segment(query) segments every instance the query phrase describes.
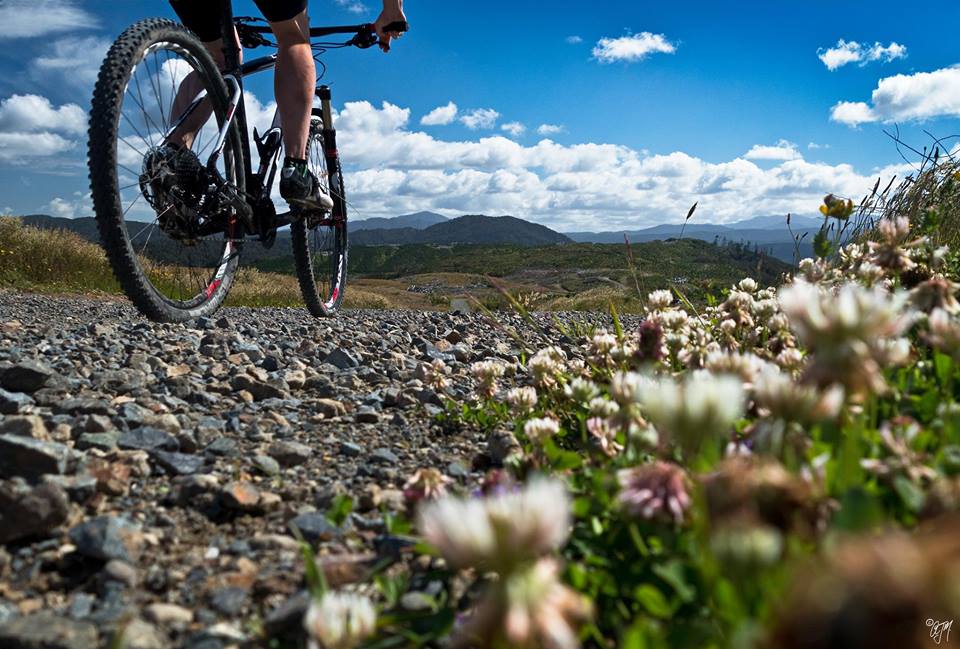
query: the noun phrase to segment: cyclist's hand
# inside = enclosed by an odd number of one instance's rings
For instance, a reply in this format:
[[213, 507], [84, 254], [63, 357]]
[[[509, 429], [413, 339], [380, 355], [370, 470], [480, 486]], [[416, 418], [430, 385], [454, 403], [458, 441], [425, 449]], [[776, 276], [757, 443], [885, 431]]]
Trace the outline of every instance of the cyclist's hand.
[[376, 20], [374, 25], [379, 41], [379, 45], [383, 52], [388, 52], [390, 49], [390, 43], [392, 39], [399, 38], [403, 32], [384, 32], [383, 27], [397, 21], [407, 21], [401, 6], [385, 6], [389, 3], [385, 3], [384, 9]]

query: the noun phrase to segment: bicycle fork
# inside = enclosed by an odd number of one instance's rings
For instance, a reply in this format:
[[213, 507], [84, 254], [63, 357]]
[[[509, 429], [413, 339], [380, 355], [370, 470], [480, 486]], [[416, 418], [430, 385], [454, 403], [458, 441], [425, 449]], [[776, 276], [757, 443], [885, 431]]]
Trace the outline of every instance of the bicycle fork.
[[336, 227], [346, 223], [347, 211], [342, 189], [341, 170], [336, 142], [336, 134], [333, 124], [330, 87], [321, 84], [316, 90], [316, 96], [320, 99], [321, 105], [322, 137], [325, 149], [324, 153], [328, 175], [328, 180], [330, 191], [334, 204], [331, 213], [331, 219]]

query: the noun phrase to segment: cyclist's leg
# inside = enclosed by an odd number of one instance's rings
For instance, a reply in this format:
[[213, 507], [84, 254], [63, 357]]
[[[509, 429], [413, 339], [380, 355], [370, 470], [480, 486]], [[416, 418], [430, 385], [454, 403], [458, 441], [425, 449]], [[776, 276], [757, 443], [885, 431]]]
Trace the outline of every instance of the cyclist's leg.
[[310, 45], [309, 22], [306, 10], [306, 0], [256, 0], [269, 23], [278, 43], [278, 56], [275, 75], [275, 94], [281, 121], [286, 156], [303, 160], [309, 130], [310, 116], [316, 81], [316, 70]]
[[[195, 0], [170, 0], [171, 5], [181, 19], [182, 23], [196, 34], [222, 71], [224, 64], [223, 41], [221, 33], [221, 21], [217, 2], [199, 2]], [[190, 149], [198, 131], [210, 117], [211, 109], [208, 103], [204, 101], [170, 137], [169, 141]], [[187, 108], [203, 87], [196, 73], [191, 72], [181, 82], [171, 108], [170, 121], [176, 120]], [[243, 53], [239, 43], [239, 36], [233, 31], [241, 62]]]

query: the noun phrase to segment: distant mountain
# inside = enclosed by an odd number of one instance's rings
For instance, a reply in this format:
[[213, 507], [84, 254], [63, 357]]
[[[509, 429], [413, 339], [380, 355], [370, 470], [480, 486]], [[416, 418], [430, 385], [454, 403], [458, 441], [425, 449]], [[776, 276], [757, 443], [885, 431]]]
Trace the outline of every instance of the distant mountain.
[[351, 231], [355, 232], [363, 230], [380, 229], [390, 230], [391, 229], [410, 228], [421, 230], [436, 224], [446, 222], [448, 219], [442, 215], [427, 211], [422, 211], [390, 218], [375, 217], [359, 220], [350, 220]]
[[86, 239], [96, 243], [100, 242], [96, 219], [92, 217], [87, 217], [71, 219], [40, 214], [20, 216], [24, 224], [43, 229], [65, 229], [76, 233]]
[[[569, 232], [565, 234], [576, 242], [605, 243], [623, 243], [625, 235], [632, 244], [679, 237], [709, 241], [741, 243], [754, 246], [772, 256], [789, 263], [795, 262], [798, 252], [801, 258], [812, 255], [812, 240], [822, 223], [822, 219], [800, 216], [792, 216], [789, 230], [784, 216], [761, 216], [723, 225], [694, 223], [682, 224], [663, 224], [643, 229], [595, 232]], [[796, 242], [794, 237], [800, 237], [800, 242]]]
[[528, 246], [536, 246], [571, 243], [570, 238], [544, 226], [510, 216], [493, 217], [481, 215], [466, 215], [439, 223], [420, 230], [410, 228], [361, 230], [350, 235], [351, 243], [357, 245], [450, 244], [502, 244]]

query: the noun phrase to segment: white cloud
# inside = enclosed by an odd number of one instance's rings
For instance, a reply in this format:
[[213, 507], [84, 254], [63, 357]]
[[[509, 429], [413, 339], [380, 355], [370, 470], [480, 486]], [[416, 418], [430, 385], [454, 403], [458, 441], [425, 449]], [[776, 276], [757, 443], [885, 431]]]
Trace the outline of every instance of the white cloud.
[[93, 212], [92, 204], [89, 192], [82, 192], [78, 191], [73, 193], [72, 197], [67, 199], [60, 197], [55, 197], [44, 206], [45, 210], [54, 216], [73, 219], [74, 218], [91, 216]]
[[485, 108], [477, 108], [461, 116], [460, 120], [467, 128], [472, 130], [493, 128], [500, 115], [496, 110]]
[[[454, 213], [514, 214], [562, 230], [638, 228], [670, 220], [681, 221], [691, 203], [699, 200], [702, 218], [710, 222], [729, 222], [757, 214], [784, 213], [813, 213], [826, 192], [855, 197], [869, 190], [878, 178], [902, 173], [905, 168], [898, 166], [858, 173], [851, 165], [808, 162], [799, 157], [761, 166], [742, 157], [723, 162], [708, 162], [680, 151], [655, 156], [622, 145], [595, 143], [563, 145], [544, 139], [528, 146], [499, 135], [485, 135], [473, 140], [443, 140], [411, 127], [409, 110], [387, 103], [378, 108], [367, 102], [350, 102], [338, 113], [336, 123], [345, 158], [351, 164], [345, 171], [348, 193], [359, 215], [380, 216], [425, 209]], [[744, 214], [744, 205], [750, 205], [752, 213]]]
[[754, 145], [743, 157], [749, 160], [794, 160], [802, 158], [796, 144], [782, 139], [774, 145]]
[[641, 61], [651, 54], [656, 53], [664, 53], [671, 54], [676, 51], [676, 45], [672, 43], [662, 34], [654, 34], [650, 32], [641, 32], [641, 33], [614, 38], [601, 38], [592, 51], [593, 56], [602, 63], [609, 63], [617, 61], [632, 62]]
[[831, 109], [831, 120], [845, 124], [849, 126], [857, 126], [862, 123], [877, 121], [877, 117], [866, 103], [862, 102], [849, 102], [845, 101], [836, 103]]
[[583, 42], [583, 38], [577, 35], [572, 35], [565, 38], [565, 42], [569, 44], [578, 44]]
[[56, 109], [46, 97], [31, 94], [27, 95], [13, 95], [0, 102], [0, 131], [11, 132], [52, 131], [79, 135], [86, 131], [87, 123], [87, 112], [75, 104], [65, 104]]
[[9, 206], [6, 206], [1, 209], [0, 210], [0, 216], [12, 216], [14, 215], [13, 208]]
[[86, 88], [91, 88], [95, 82], [102, 62], [111, 43], [107, 38], [89, 36], [81, 38], [67, 37], [56, 40], [47, 47], [44, 55], [37, 58], [31, 63], [31, 70], [38, 76], [45, 76], [52, 72], [59, 73], [62, 78], [73, 84]]
[[811, 141], [807, 145], [807, 149], [811, 150], [826, 149], [832, 148], [830, 144], [822, 144]]
[[351, 13], [360, 14], [368, 13], [369, 10], [367, 6], [361, 2], [354, 0], [335, 0], [338, 5]]
[[421, 118], [420, 123], [423, 125], [447, 125], [453, 122], [456, 117], [458, 110], [457, 106], [452, 100], [445, 105], [435, 108]]
[[500, 129], [514, 137], [517, 137], [523, 134], [526, 130], [525, 125], [517, 121], [510, 122], [507, 122], [501, 125]]
[[538, 126], [537, 131], [538, 134], [546, 136], [558, 134], [565, 130], [564, 126], [560, 125], [550, 124], [545, 123]]
[[77, 6], [78, 3], [68, 0], [7, 0], [0, 5], [0, 40], [5, 39], [33, 37], [97, 27], [99, 22], [93, 15]]
[[888, 62], [907, 56], [907, 46], [891, 41], [887, 47], [876, 41], [873, 45], [863, 45], [856, 41], [846, 41], [840, 38], [835, 46], [827, 49], [821, 48], [817, 51], [818, 57], [830, 71], [851, 63], [858, 63], [861, 67], [870, 62], [877, 61]]
[[960, 116], [960, 67], [955, 66], [928, 72], [920, 72], [907, 75], [901, 74], [881, 79], [872, 93], [870, 103], [845, 101], [837, 103], [831, 110], [831, 119], [852, 126], [867, 122], [884, 121], [907, 121]]
[[71, 150], [76, 146], [75, 142], [54, 133], [46, 132], [0, 132], [0, 161], [16, 164], [27, 163], [31, 158], [44, 157], [58, 155]]

